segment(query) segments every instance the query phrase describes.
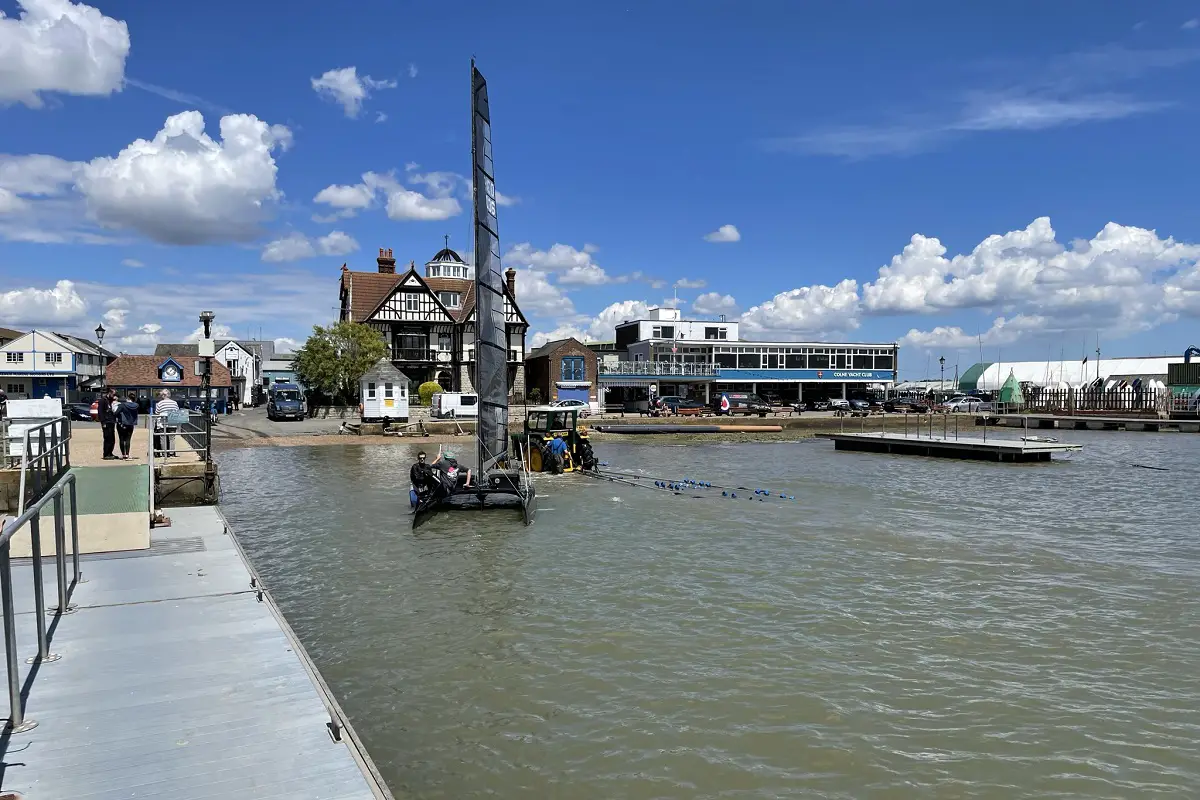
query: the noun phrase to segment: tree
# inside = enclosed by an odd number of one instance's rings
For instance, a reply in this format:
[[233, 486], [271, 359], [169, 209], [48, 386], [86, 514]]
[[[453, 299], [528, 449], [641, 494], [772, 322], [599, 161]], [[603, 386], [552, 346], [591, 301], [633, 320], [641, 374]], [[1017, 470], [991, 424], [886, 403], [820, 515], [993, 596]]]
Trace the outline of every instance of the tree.
[[359, 396], [359, 381], [364, 373], [387, 354], [387, 345], [381, 333], [365, 324], [343, 321], [329, 327], [314, 326], [312, 334], [296, 354], [294, 364], [297, 376], [304, 384], [325, 394], [335, 401], [352, 402]]
[[441, 385], [435, 381], [428, 381], [421, 384], [418, 388], [418, 394], [422, 405], [430, 407], [433, 394], [443, 391]]

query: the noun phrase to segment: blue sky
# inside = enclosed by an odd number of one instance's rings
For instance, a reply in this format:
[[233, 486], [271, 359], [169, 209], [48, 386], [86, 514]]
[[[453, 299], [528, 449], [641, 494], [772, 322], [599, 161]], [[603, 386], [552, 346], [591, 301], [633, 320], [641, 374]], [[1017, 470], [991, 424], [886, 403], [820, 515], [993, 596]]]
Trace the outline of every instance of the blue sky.
[[358, 2], [352, 13], [314, 2], [176, 4], [0, 0], [0, 179], [0, 324], [88, 332], [103, 319], [117, 348], [135, 352], [194, 333], [198, 311], [210, 307], [235, 334], [296, 339], [335, 316], [338, 268], [373, 269], [378, 247], [391, 247], [401, 262], [428, 260], [448, 233], [460, 253], [470, 250], [468, 62], [473, 54], [490, 83], [498, 189], [510, 200], [499, 212], [504, 262], [519, 269], [518, 295], [537, 335], [605, 336], [612, 324], [673, 296], [675, 283], [686, 314], [739, 316], [753, 338], [901, 341], [904, 377], [918, 377], [939, 354], [964, 367], [984, 355], [1010, 359], [1094, 350], [1097, 334], [1106, 355], [1180, 352], [1200, 336], [1200, 183], [1194, 143], [1199, 120], [1200, 4], [1160, 2], [1143, 9], [1120, 3], [1009, 3], [1002, 9], [965, 4], [647, 2], [626, 4]]

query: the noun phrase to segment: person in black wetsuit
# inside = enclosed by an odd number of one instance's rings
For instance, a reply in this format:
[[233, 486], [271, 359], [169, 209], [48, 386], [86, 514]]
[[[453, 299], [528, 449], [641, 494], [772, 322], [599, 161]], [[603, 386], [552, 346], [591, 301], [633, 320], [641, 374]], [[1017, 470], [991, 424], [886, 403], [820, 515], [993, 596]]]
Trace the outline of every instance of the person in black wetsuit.
[[410, 504], [414, 508], [433, 491], [433, 486], [436, 479], [433, 470], [426, 461], [426, 454], [423, 450], [417, 454], [417, 460], [410, 469], [410, 480], [411, 484], [410, 495]]

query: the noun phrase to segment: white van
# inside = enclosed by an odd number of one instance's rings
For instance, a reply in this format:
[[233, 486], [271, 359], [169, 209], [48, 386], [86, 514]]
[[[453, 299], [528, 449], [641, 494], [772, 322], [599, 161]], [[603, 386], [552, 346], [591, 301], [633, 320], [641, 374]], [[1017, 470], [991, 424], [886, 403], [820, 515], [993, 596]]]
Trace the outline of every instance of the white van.
[[442, 392], [433, 394], [432, 398], [431, 417], [436, 418], [478, 418], [478, 395], [473, 393]]

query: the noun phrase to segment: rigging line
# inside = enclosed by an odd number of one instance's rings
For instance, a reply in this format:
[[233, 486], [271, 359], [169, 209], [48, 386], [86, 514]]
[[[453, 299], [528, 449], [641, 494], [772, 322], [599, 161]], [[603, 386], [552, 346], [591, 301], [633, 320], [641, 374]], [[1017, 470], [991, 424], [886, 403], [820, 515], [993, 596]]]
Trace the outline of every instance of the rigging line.
[[1126, 465], [1131, 467], [1147, 469], [1157, 471], [1170, 471], [1170, 468], [1161, 467], [1149, 465], [1140, 464], [1136, 463], [1127, 463]]
[[656, 487], [601, 473], [580, 470], [579, 473], [596, 479], [619, 483], [638, 488], [642, 488], [657, 492], [662, 491], [670, 491], [673, 495], [689, 497], [693, 499], [710, 499], [714, 497], [713, 495], [686, 495], [680, 491], [663, 489], [660, 487]]
[[[630, 472], [625, 472], [614, 470], [607, 470], [601, 474], [616, 474], [637, 479], [653, 481], [657, 480], [669, 483], [677, 483], [686, 482], [679, 478], [665, 478], [653, 476], [648, 476]], [[731, 490], [736, 490], [753, 491], [753, 487], [741, 486], [727, 486], [715, 484], [706, 484], [706, 488], [711, 488]]]

